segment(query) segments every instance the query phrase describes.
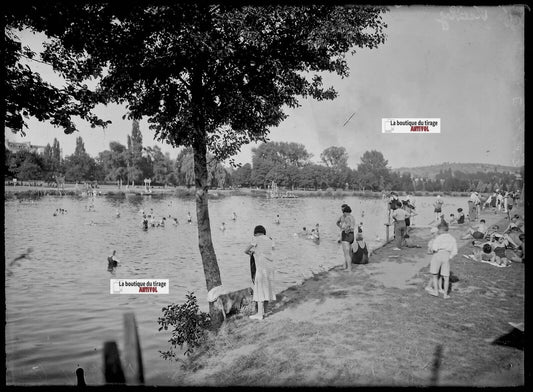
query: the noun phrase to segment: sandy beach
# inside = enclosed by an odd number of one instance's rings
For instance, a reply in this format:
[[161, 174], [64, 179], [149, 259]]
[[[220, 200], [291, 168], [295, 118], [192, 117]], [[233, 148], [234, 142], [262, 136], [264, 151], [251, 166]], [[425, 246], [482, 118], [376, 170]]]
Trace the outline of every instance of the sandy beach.
[[[261, 322], [242, 317], [229, 320], [216, 335], [212, 334], [203, 348], [189, 358], [178, 361], [174, 375], [163, 374], [148, 383], [183, 385], [323, 386], [327, 385], [414, 386], [446, 385], [465, 386], [515, 386], [524, 384], [523, 334], [508, 324], [524, 321], [524, 263], [514, 263], [505, 269], [463, 258], [472, 251], [471, 240], [460, 240], [466, 225], [451, 225], [450, 232], [458, 241], [459, 254], [452, 260], [452, 289], [449, 300], [429, 295], [424, 289], [428, 280], [430, 255], [426, 253], [430, 236], [429, 227], [412, 229], [411, 238], [422, 247], [394, 251], [391, 242], [371, 255], [370, 264], [356, 266], [350, 274], [339, 267], [315, 275], [300, 285], [291, 287], [279, 294], [275, 303], [270, 304], [271, 314]], [[481, 213], [488, 225], [499, 224], [502, 231], [508, 224], [504, 214]], [[497, 344], [498, 339], [507, 343]]]

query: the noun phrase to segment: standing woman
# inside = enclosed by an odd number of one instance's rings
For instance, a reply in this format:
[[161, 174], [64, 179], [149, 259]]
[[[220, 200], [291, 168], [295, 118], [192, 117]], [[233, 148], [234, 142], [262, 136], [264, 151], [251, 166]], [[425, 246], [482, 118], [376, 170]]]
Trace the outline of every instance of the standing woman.
[[442, 213], [442, 207], [444, 203], [440, 195], [437, 195], [436, 202], [435, 200], [434, 207], [434, 212], [436, 215], [435, 221], [438, 223], [440, 220]]
[[245, 253], [254, 256], [256, 270], [255, 275], [253, 293], [253, 301], [258, 302], [258, 312], [249, 318], [260, 320], [264, 318], [265, 310], [265, 302], [272, 301], [276, 298], [272, 287], [274, 276], [274, 258], [273, 251], [274, 245], [272, 239], [266, 236], [266, 230], [263, 226], [259, 225], [254, 228], [254, 236], [249, 246], [246, 248]]
[[345, 262], [345, 269], [352, 270], [352, 261], [351, 263], [352, 256], [351, 245], [354, 241], [354, 230], [356, 226], [355, 218], [351, 214], [351, 208], [346, 204], [341, 205], [342, 214], [339, 218], [336, 223], [341, 230], [341, 243], [343, 250]]

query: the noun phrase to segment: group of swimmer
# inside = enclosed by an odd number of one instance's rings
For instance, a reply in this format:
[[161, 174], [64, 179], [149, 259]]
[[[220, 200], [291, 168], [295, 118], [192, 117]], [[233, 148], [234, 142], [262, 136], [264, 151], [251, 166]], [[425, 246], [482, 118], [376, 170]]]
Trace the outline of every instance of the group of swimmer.
[[[309, 239], [318, 242], [320, 239], [319, 223], [316, 223], [315, 228], [311, 229], [311, 231], [307, 230], [307, 228], [303, 227], [301, 232], [297, 233], [295, 233], [295, 236], [300, 236], [298, 237]], [[279, 214], [277, 218], [279, 224]]]
[[[157, 220], [152, 208], [149, 213], [145, 213], [142, 209], [140, 212], [143, 216], [142, 221], [142, 226], [143, 230], [148, 230], [149, 227], [165, 227], [166, 222], [168, 218], [164, 216]], [[169, 213], [168, 220], [175, 226], [179, 225], [178, 217], [173, 217]], [[188, 223], [192, 223], [192, 218], [189, 211], [187, 217]]]
[[53, 216], [58, 216], [60, 214], [67, 214], [67, 210], [66, 209], [58, 208], [58, 210], [57, 208], [53, 214]]

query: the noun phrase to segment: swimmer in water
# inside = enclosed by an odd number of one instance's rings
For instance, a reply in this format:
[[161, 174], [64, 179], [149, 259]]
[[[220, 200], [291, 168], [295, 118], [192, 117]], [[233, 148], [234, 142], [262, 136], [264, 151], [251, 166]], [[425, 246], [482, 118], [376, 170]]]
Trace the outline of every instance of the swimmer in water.
[[146, 216], [147, 215], [143, 215], [143, 219], [142, 224], [144, 230], [147, 230], [148, 228], [148, 220]]
[[115, 258], [116, 252], [114, 249], [112, 255], [107, 258], [108, 262], [108, 270], [112, 270], [118, 266], [119, 260]]
[[306, 237], [310, 234], [307, 230], [306, 227], [303, 227], [301, 232], [297, 234], [302, 237]]
[[312, 229], [310, 235], [309, 233], [308, 239], [314, 240], [315, 241], [319, 240], [319, 237], [317, 231], [314, 229]]

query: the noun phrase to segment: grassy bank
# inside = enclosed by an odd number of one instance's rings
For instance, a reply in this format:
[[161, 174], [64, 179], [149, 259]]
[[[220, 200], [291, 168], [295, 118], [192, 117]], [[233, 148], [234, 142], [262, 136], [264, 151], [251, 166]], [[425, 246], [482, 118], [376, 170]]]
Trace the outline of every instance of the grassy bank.
[[[365, 190], [367, 191], [355, 190], [348, 190], [328, 188], [324, 190], [289, 190], [290, 193], [298, 197], [337, 197], [339, 198], [353, 196], [377, 198], [382, 198], [384, 192]], [[449, 191], [445, 192], [435, 192], [417, 191], [412, 193], [415, 197], [420, 196], [435, 196], [439, 195], [443, 196], [462, 197], [466, 197], [470, 196], [470, 192], [453, 192]], [[268, 193], [268, 189], [253, 189], [250, 191], [254, 194], [266, 197]], [[408, 192], [403, 192], [396, 192], [401, 196], [406, 196]], [[286, 190], [280, 190], [281, 195], [288, 191]], [[386, 191], [386, 195], [390, 194]]]
[[[79, 185], [77, 189], [74, 184], [66, 184], [64, 188], [60, 190], [56, 187], [36, 186], [5, 186], [4, 193], [7, 199], [15, 197], [19, 198], [30, 197], [37, 197], [49, 195], [54, 196], [68, 196], [83, 195], [84, 187]], [[341, 198], [353, 196], [376, 198], [382, 198], [383, 192], [352, 190], [346, 190], [329, 188], [324, 190], [295, 190], [290, 192], [298, 197], [314, 197]], [[209, 190], [209, 196], [213, 198], [235, 195], [241, 196], [245, 195], [249, 195], [257, 197], [267, 197], [268, 189], [238, 188], [232, 189], [215, 189]], [[151, 195], [160, 196], [169, 195], [187, 198], [193, 198], [195, 195], [195, 187], [189, 187], [179, 186], [177, 187], [156, 187], [151, 190]], [[124, 195], [146, 195], [144, 187], [140, 186], [126, 189], [125, 187], [119, 188], [114, 185], [102, 185], [95, 189], [103, 195], [117, 196]], [[467, 197], [471, 194], [467, 192], [424, 192], [418, 191], [413, 193], [415, 197], [420, 196], [433, 196], [440, 195], [456, 197]], [[406, 196], [407, 192], [397, 192], [401, 196]], [[285, 189], [280, 192], [284, 193]]]
[[[459, 280], [452, 285], [451, 299], [431, 297], [424, 289], [427, 282], [429, 257], [426, 253], [426, 246], [430, 236], [429, 229], [418, 229], [411, 237], [423, 247], [394, 252], [391, 243], [374, 253], [370, 264], [358, 266], [351, 274], [336, 268], [316, 275], [299, 285], [291, 287], [278, 295], [278, 300], [271, 305], [272, 314], [263, 321], [256, 321], [246, 318], [234, 319], [226, 323], [216, 335], [212, 335], [202, 350], [178, 365], [175, 374], [161, 378], [159, 382], [180, 385], [292, 385], [305, 386], [390, 385], [397, 386], [462, 385], [475, 386], [524, 385], [523, 350], [493, 343], [500, 337], [516, 331], [507, 323], [524, 321], [524, 264], [516, 264], [504, 269], [468, 260], [461, 255], [471, 253], [470, 241], [458, 240], [459, 254], [452, 262], [453, 275]], [[485, 214], [486, 223], [505, 225], [503, 215]], [[465, 228], [451, 227], [450, 233], [458, 239]]]
[[[132, 195], [143, 196], [149, 195], [154, 197], [173, 196], [183, 198], [195, 198], [195, 188], [180, 187], [154, 188], [148, 194], [143, 187], [138, 187], [126, 189], [125, 187], [119, 189], [115, 186], [109, 186], [103, 185], [96, 189], [99, 196], [112, 196], [123, 197]], [[44, 196], [87, 196], [86, 192], [80, 185], [77, 189], [74, 185], [67, 185], [64, 189], [60, 189], [53, 187], [27, 186], [5, 187], [4, 195], [6, 200], [13, 199], [36, 198]], [[251, 195], [250, 189], [225, 189], [223, 190], [210, 190], [208, 194], [209, 198], [219, 198], [232, 195]]]

